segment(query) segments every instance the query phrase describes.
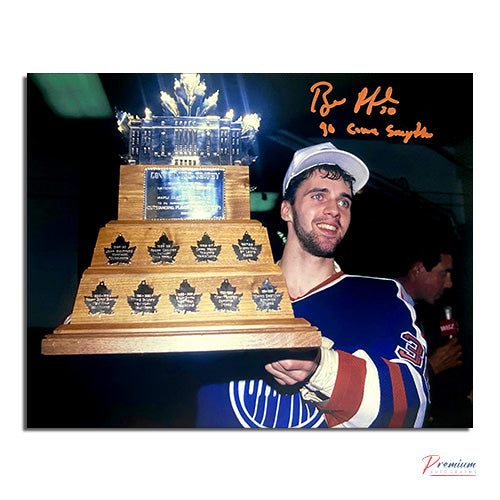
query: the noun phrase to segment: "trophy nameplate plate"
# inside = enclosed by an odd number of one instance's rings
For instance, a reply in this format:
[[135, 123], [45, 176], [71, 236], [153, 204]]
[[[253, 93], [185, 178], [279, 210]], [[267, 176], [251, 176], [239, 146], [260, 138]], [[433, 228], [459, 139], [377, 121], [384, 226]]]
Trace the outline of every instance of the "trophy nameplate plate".
[[217, 262], [219, 253], [221, 252], [221, 245], [216, 245], [214, 241], [210, 237], [207, 233], [204, 233], [203, 237], [198, 241], [196, 246], [191, 246], [191, 249], [194, 255], [197, 262]]
[[246, 231], [242, 238], [238, 240], [238, 244], [233, 244], [233, 249], [239, 261], [258, 261], [262, 248], [262, 244], [256, 244], [256, 242]]
[[157, 313], [157, 306], [161, 295], [154, 295], [154, 289], [147, 284], [145, 280], [143, 280], [135, 291], [134, 291], [132, 296], [127, 296], [127, 301], [131, 309], [133, 314], [153, 314]]
[[187, 280], [183, 280], [178, 289], [175, 290], [175, 294], [170, 294], [169, 299], [176, 313], [198, 312], [198, 305], [200, 302], [202, 294], [196, 294], [196, 289], [189, 284]]
[[272, 285], [268, 278], [266, 279], [259, 288], [257, 292], [252, 294], [252, 298], [256, 305], [258, 311], [279, 311], [280, 309], [279, 305], [283, 297], [283, 292], [279, 293], [276, 292], [276, 287]]
[[220, 311], [226, 311], [235, 312], [239, 311], [239, 304], [243, 295], [242, 293], [236, 293], [236, 287], [233, 287], [226, 278], [221, 284], [221, 286], [217, 289], [217, 293], [211, 293], [210, 296], [211, 300], [215, 307], [215, 310]]
[[175, 262], [175, 259], [179, 250], [179, 246], [174, 245], [173, 241], [169, 240], [164, 232], [159, 239], [155, 242], [154, 246], [148, 246], [148, 252], [151, 257], [151, 262], [155, 264], [161, 263], [172, 264]]
[[112, 291], [108, 289], [102, 280], [93, 292], [91, 296], [85, 296], [85, 303], [89, 310], [89, 314], [101, 316], [101, 314], [109, 315], [114, 314], [113, 309], [119, 296], [111, 296]]
[[224, 180], [224, 169], [200, 168], [196, 169], [186, 168], [161, 168], [146, 168], [144, 174], [144, 219], [181, 220], [217, 220], [225, 218]]
[[111, 243], [110, 247], [104, 247], [104, 253], [110, 265], [117, 264], [130, 264], [135, 251], [136, 247], [130, 247], [130, 242], [126, 241], [120, 233], [115, 240], [115, 241]]

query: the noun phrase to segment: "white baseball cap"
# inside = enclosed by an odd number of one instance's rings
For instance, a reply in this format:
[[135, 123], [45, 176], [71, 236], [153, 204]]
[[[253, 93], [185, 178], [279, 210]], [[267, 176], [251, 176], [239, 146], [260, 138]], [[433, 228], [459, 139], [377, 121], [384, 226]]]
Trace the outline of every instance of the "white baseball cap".
[[336, 148], [331, 142], [313, 145], [296, 151], [284, 178], [283, 187], [283, 197], [290, 182], [295, 177], [307, 169], [320, 165], [327, 164], [333, 164], [337, 165], [349, 174], [353, 176], [355, 180], [352, 187], [354, 195], [366, 184], [369, 178], [369, 171], [366, 165], [357, 157], [350, 153]]

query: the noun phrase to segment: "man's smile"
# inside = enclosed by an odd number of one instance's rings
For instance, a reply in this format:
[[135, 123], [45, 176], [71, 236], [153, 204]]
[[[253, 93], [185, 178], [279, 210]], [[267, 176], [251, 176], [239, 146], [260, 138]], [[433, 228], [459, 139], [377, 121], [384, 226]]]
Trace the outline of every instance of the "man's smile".
[[335, 224], [332, 224], [324, 222], [318, 222], [320, 223], [316, 223], [316, 227], [320, 229], [322, 233], [326, 234], [331, 233], [336, 234], [339, 230], [339, 226]]

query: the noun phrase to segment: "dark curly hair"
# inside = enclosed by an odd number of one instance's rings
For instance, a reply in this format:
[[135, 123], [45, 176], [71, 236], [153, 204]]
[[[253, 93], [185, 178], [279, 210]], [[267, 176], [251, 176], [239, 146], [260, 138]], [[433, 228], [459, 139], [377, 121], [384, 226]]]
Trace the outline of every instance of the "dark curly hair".
[[327, 178], [333, 180], [337, 180], [342, 179], [349, 185], [352, 192], [352, 186], [355, 181], [354, 177], [343, 170], [342, 168], [335, 164], [320, 164], [304, 171], [295, 177], [292, 178], [287, 188], [283, 199], [288, 201], [293, 205], [295, 198], [295, 194], [298, 187], [304, 180], [308, 178], [317, 170], [321, 171], [323, 178]]

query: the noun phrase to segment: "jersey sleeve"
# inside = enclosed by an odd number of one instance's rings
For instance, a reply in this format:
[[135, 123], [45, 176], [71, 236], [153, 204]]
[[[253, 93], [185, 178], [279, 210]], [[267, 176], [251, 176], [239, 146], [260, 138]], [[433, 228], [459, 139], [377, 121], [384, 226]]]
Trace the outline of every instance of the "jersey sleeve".
[[331, 396], [322, 407], [327, 423], [329, 427], [351, 427], [358, 428], [377, 427], [388, 428], [421, 427], [425, 414], [427, 402], [427, 391], [423, 374], [406, 362], [376, 358], [372, 359], [366, 351], [360, 350], [352, 354], [338, 351], [338, 368], [336, 381]]
[[[367, 310], [364, 318], [359, 322], [345, 322], [343, 328], [348, 329], [350, 324], [356, 325], [356, 329], [365, 328], [364, 342], [357, 342], [358, 348], [351, 351], [342, 348], [336, 349], [336, 376], [334, 385], [326, 400], [318, 403], [318, 407], [322, 410], [329, 427], [384, 428], [422, 427], [428, 400], [428, 387], [425, 376], [426, 366], [426, 343], [422, 333], [417, 324], [415, 311], [411, 305], [404, 300], [400, 285], [392, 280], [380, 286], [381, 293], [377, 298], [377, 306], [371, 311]], [[334, 342], [335, 349], [335, 333], [329, 335]]]

